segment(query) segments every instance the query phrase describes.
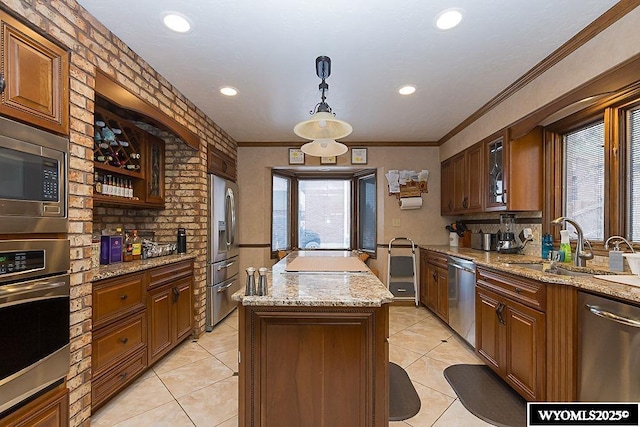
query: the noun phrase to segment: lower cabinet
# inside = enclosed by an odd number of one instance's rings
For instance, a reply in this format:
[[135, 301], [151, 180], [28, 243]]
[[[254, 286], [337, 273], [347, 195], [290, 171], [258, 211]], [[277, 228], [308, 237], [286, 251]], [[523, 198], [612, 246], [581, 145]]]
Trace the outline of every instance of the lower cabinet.
[[448, 260], [447, 255], [431, 251], [421, 251], [420, 279], [421, 297], [421, 302], [428, 308], [444, 321], [448, 323]]
[[92, 411], [96, 410], [129, 384], [150, 366], [192, 333], [193, 317], [193, 260], [187, 260], [94, 282], [92, 296], [93, 302], [92, 377]]
[[239, 426], [332, 426], [375, 427], [388, 425], [388, 304], [381, 307], [271, 307], [239, 305]]
[[520, 394], [526, 399], [532, 401], [546, 400], [545, 377], [546, 326], [544, 308], [544, 285], [504, 273], [478, 268], [478, 274], [476, 290], [476, 351], [485, 362]]
[[8, 416], [0, 420], [0, 426], [5, 427], [60, 427], [69, 425], [69, 392], [65, 383], [47, 392], [41, 396], [28, 403]]

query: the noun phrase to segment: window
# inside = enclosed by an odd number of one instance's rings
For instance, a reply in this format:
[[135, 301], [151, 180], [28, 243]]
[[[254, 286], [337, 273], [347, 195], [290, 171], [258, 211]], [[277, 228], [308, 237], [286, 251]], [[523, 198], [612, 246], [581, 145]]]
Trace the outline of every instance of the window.
[[604, 240], [604, 203], [605, 181], [604, 130], [604, 120], [567, 134], [563, 135], [564, 151], [564, 215], [576, 221], [582, 228], [586, 238], [596, 240]]
[[273, 252], [282, 249], [286, 249], [291, 247], [290, 233], [291, 213], [290, 207], [291, 193], [291, 178], [284, 176], [274, 175], [272, 181], [272, 240], [271, 247]]
[[306, 249], [348, 250], [359, 249], [375, 254], [376, 246], [376, 170], [371, 170], [323, 175], [288, 170], [273, 172], [272, 219], [272, 251], [295, 248]]
[[628, 235], [632, 241], [636, 242], [640, 241], [640, 108], [636, 108], [627, 112], [628, 133], [627, 138], [629, 146], [628, 174], [629, 187], [628, 202], [629, 208]]

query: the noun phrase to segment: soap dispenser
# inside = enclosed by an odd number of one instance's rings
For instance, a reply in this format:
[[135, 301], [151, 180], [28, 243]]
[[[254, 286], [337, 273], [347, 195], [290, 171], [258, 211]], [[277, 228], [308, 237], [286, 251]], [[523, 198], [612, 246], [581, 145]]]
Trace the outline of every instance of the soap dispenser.
[[569, 238], [569, 231], [567, 230], [561, 230], [560, 233], [561, 236], [560, 251], [564, 253], [564, 262], [571, 262], [571, 248]]
[[614, 247], [612, 251], [609, 251], [609, 270], [611, 271], [620, 272], [624, 271], [623, 253], [620, 249], [620, 241], [614, 242]]

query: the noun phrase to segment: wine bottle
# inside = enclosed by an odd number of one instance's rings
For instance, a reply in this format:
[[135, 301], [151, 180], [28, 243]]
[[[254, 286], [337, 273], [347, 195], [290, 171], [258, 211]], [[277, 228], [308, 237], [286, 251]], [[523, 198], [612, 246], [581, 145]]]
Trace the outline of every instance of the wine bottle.
[[129, 170], [139, 170], [140, 168], [140, 166], [138, 165], [129, 164], [125, 165], [125, 168]]
[[107, 162], [112, 160], [112, 156], [108, 155], [95, 155], [94, 158], [95, 161], [100, 162]]

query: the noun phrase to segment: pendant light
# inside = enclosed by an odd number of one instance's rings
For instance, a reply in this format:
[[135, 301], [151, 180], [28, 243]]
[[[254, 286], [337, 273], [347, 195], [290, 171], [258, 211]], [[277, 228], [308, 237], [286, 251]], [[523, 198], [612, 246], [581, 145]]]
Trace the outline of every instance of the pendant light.
[[321, 93], [321, 102], [316, 105], [315, 110], [310, 111], [312, 115], [310, 119], [299, 123], [294, 127], [294, 133], [299, 136], [313, 141], [303, 145], [301, 149], [305, 154], [322, 157], [335, 156], [343, 154], [347, 151], [347, 147], [335, 140], [348, 136], [352, 132], [353, 128], [349, 123], [336, 119], [331, 107], [326, 102], [325, 92], [329, 89], [326, 80], [330, 75], [331, 71], [331, 61], [329, 57], [325, 56], [320, 56], [316, 58], [316, 74], [322, 80], [319, 86]]

